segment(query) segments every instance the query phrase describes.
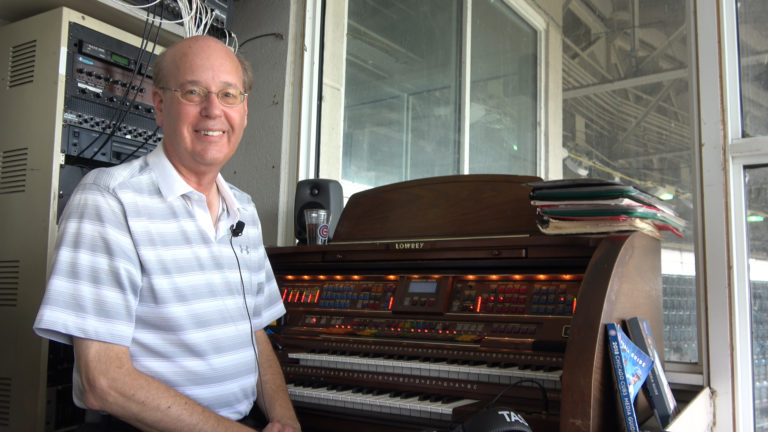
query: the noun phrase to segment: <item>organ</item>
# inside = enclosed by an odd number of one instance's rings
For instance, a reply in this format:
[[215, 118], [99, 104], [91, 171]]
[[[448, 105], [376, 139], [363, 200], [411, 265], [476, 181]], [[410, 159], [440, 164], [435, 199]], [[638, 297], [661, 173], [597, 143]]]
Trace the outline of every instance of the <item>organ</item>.
[[272, 335], [292, 398], [305, 431], [401, 431], [448, 430], [490, 404], [508, 407], [523, 415], [535, 431], [600, 431], [620, 429], [615, 394], [605, 347], [604, 323], [641, 315], [650, 321], [658, 344], [662, 342], [660, 241], [641, 233], [618, 233], [610, 235], [546, 236], [537, 231], [535, 207], [530, 206], [527, 183], [540, 180], [534, 177], [498, 175], [467, 175], [439, 177], [398, 183], [355, 194], [349, 200], [338, 222], [333, 240], [326, 246], [269, 247], [267, 251], [288, 312]]

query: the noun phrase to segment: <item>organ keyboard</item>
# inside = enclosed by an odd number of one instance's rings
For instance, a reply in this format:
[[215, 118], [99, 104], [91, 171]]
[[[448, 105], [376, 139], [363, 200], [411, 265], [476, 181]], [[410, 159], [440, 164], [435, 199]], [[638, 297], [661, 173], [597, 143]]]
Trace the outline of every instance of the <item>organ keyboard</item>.
[[292, 399], [306, 431], [375, 431], [448, 430], [491, 403], [501, 404], [523, 414], [535, 431], [597, 431], [618, 429], [614, 390], [605, 348], [603, 324], [633, 316], [647, 317], [661, 342], [660, 242], [640, 233], [599, 236], [543, 236], [535, 226], [535, 210], [529, 205], [527, 183], [538, 179], [530, 177], [483, 175], [438, 177], [387, 186], [352, 195], [339, 220], [333, 240], [326, 246], [276, 247], [267, 250], [288, 312], [273, 335]]

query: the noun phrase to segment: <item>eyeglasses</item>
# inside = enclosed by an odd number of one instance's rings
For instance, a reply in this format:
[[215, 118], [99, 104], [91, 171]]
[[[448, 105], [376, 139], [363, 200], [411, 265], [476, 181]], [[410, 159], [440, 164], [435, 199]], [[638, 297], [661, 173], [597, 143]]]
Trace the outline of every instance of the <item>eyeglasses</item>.
[[[158, 87], [159, 89], [173, 91], [182, 102], [193, 104], [200, 104], [207, 100], [210, 91], [202, 87], [192, 86], [175, 88]], [[244, 100], [246, 93], [234, 88], [227, 88], [215, 92], [218, 100], [222, 105], [231, 107], [240, 105]]]

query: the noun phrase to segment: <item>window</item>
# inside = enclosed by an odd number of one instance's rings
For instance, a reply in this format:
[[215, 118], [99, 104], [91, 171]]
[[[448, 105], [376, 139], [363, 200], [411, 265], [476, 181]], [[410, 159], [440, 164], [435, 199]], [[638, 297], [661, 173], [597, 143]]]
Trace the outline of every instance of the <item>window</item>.
[[348, 0], [346, 9], [327, 1], [326, 28], [335, 33], [326, 36], [323, 75], [323, 101], [318, 176], [341, 180], [346, 196], [370, 187], [422, 177], [462, 173], [534, 174], [547, 179], [593, 177], [623, 182], [660, 196], [689, 224], [683, 239], [666, 232], [662, 243], [665, 322], [665, 359], [676, 363], [667, 369], [701, 374], [701, 356], [696, 243], [698, 209], [696, 138], [698, 111], [694, 88], [696, 73], [692, 43], [693, 14], [688, 0], [612, 2], [543, 0], [423, 0], [418, 2], [401, 0]]
[[474, 0], [469, 2], [440, 0], [407, 1], [399, 0], [349, 0], [346, 18], [346, 48], [344, 52], [343, 97], [340, 120], [331, 115], [322, 125], [340, 124], [341, 151], [328, 139], [319, 154], [342, 158], [339, 170], [329, 169], [329, 176], [340, 180], [347, 196], [359, 190], [406, 180], [443, 175], [474, 173], [496, 173], [539, 174], [540, 148], [540, 32], [503, 0]]

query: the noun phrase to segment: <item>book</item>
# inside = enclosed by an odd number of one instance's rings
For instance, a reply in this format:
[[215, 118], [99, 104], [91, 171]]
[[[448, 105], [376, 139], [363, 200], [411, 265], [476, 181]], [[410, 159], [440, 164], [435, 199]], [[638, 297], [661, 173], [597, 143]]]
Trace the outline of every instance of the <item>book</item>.
[[665, 430], [675, 417], [678, 411], [677, 404], [665, 375], [651, 330], [649, 322], [642, 318], [634, 317], [626, 320], [627, 329], [633, 342], [641, 348], [653, 361], [653, 366], [645, 383], [644, 390], [647, 395], [654, 412], [656, 418], [661, 428]]
[[642, 206], [605, 205], [593, 204], [580, 204], [582, 205], [542, 206], [538, 206], [538, 211], [541, 215], [553, 217], [568, 217], [576, 219], [585, 219], [615, 216], [622, 216], [636, 218], [649, 219], [653, 221], [669, 225], [678, 230], [684, 230], [687, 223], [683, 219], [671, 214], [664, 212], [652, 207]]
[[610, 181], [598, 179], [579, 179], [577, 180], [557, 180], [537, 182], [528, 184], [532, 189], [530, 193], [531, 200], [536, 201], [580, 200], [585, 201], [606, 200], [626, 198], [648, 206], [654, 207], [671, 214], [675, 214], [674, 210], [658, 198], [632, 186]]
[[568, 220], [556, 218], [545, 218], [538, 221], [538, 226], [541, 231], [546, 234], [557, 235], [580, 234], [598, 234], [628, 231], [641, 231], [657, 239], [661, 239], [661, 232], [657, 226], [648, 220], [629, 218], [614, 218], [599, 220]]
[[606, 331], [612, 372], [617, 390], [617, 401], [620, 407], [622, 423], [626, 432], [640, 432], [634, 404], [635, 399], [652, 366], [653, 360], [636, 345], [630, 339], [618, 323], [606, 323]]

